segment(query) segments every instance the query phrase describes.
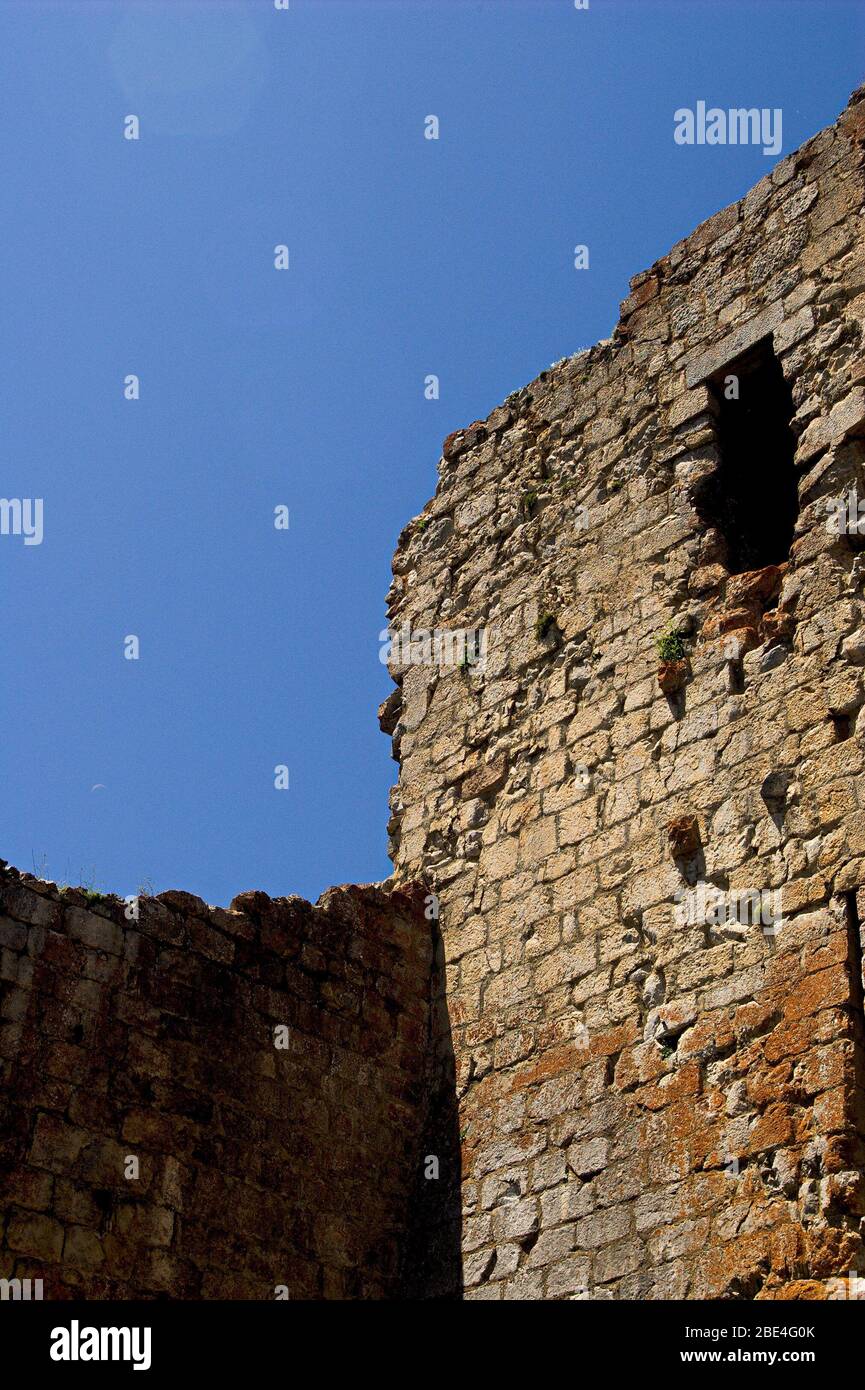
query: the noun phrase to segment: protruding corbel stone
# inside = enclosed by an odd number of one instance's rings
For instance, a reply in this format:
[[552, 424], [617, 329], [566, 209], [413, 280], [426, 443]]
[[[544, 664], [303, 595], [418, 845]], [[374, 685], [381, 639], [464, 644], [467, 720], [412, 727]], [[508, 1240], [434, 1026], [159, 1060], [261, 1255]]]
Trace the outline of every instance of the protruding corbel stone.
[[699, 824], [696, 814], [685, 814], [670, 821], [666, 826], [668, 839], [673, 857], [677, 859], [686, 857], [696, 852], [700, 848], [701, 842]]
[[401, 688], [395, 688], [378, 709], [379, 727], [383, 733], [391, 736], [394, 732], [401, 716], [403, 696]]
[[688, 670], [688, 662], [684, 659], [662, 661], [658, 668], [657, 675], [658, 683], [661, 690], [665, 695], [673, 694], [683, 687], [687, 678]]

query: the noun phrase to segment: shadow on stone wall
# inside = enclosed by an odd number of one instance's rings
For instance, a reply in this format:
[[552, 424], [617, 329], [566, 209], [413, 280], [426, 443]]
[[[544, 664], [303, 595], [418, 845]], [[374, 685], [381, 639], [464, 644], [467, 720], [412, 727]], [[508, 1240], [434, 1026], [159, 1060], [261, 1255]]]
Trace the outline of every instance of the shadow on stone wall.
[[[405, 1299], [461, 1299], [463, 1291], [461, 1249], [461, 1160], [455, 1061], [447, 1002], [443, 943], [438, 924], [433, 922], [433, 953], [430, 1020], [428, 1102], [422, 1139], [421, 1156], [401, 1282]], [[431, 1157], [438, 1160], [438, 1178], [426, 1177]]]
[[[425, 890], [417, 883], [387, 893], [375, 886], [331, 888], [318, 903], [241, 893], [226, 911], [180, 891], [141, 901], [138, 919], [127, 919], [123, 902], [45, 883], [0, 865], [0, 1279], [43, 1278], [47, 1299], [402, 1299], [405, 1269], [423, 1290], [452, 1289], [458, 1262], [458, 1166], [453, 1098], [453, 1055], [446, 1029], [438, 931], [424, 916]], [[420, 1219], [429, 1223], [429, 1242], [411, 1223], [424, 1154], [439, 1156], [442, 1178], [427, 1187]], [[442, 1067], [430, 1057], [433, 1039], [441, 1044]]]

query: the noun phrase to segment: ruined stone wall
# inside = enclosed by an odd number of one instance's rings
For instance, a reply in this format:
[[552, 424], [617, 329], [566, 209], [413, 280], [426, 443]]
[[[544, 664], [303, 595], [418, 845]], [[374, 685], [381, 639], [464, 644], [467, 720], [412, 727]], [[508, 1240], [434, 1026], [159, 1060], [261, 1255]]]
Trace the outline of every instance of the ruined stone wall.
[[[0, 1278], [43, 1278], [46, 1297], [303, 1298], [363, 1297], [588, 1298], [824, 1297], [851, 1267], [864, 1273], [865, 1049], [862, 960], [865, 895], [865, 540], [838, 523], [840, 499], [865, 498], [865, 258], [862, 239], [864, 88], [836, 124], [782, 162], [740, 202], [718, 213], [633, 282], [613, 338], [554, 367], [487, 417], [447, 438], [436, 497], [401, 535], [389, 605], [396, 689], [380, 713], [401, 765], [389, 823], [397, 889], [334, 888], [316, 905], [249, 892], [223, 911], [182, 892], [141, 900], [137, 920], [122, 905], [2, 869], [0, 886]], [[744, 526], [757, 553], [784, 525], [793, 481], [789, 547], [748, 567], [736, 531]], [[768, 382], [756, 414], [737, 414], [726, 387], [741, 377]], [[787, 478], [768, 468], [775, 438], [791, 445]], [[441, 905], [437, 924], [424, 915], [428, 887]], [[484, 630], [479, 652], [452, 637]], [[447, 660], [428, 638], [444, 631]]]
[[375, 1298], [394, 1294], [402, 1285], [424, 1136], [433, 944], [420, 889], [333, 888], [313, 907], [298, 898], [272, 900], [262, 893], [242, 894], [224, 911], [179, 891], [140, 901], [137, 922], [117, 899], [95, 900], [5, 869], [0, 880], [0, 1278], [42, 1278], [45, 1298], [275, 1298]]
[[[854, 486], [865, 500], [862, 198], [863, 89], [837, 122], [780, 163], [745, 198], [712, 217], [633, 283], [612, 339], [561, 363], [445, 443], [436, 496], [399, 539], [389, 611], [397, 689], [380, 713], [401, 765], [389, 823], [397, 878], [428, 877], [440, 898], [462, 1143], [464, 1281], [468, 1298], [824, 1297], [829, 1278], [862, 1263], [863, 1095], [861, 927], [865, 914], [865, 577], [858, 539], [829, 529], [826, 502]], [[770, 343], [792, 397], [799, 512], [789, 558], [738, 574], [709, 504], [718, 491], [720, 385], [726, 369], [755, 345]], [[485, 628], [485, 661], [426, 665], [425, 633]], [[755, 922], [699, 906], [751, 892], [772, 910]], [[655, 638], [670, 627], [685, 656], [659, 673]], [[770, 494], [759, 502], [768, 527], [775, 501]]]

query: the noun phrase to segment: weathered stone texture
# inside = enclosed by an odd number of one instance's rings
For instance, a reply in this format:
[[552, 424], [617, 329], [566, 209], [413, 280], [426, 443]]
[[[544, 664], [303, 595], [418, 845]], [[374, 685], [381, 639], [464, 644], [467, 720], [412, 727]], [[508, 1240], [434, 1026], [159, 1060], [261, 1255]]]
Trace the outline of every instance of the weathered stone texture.
[[[491, 414], [445, 441], [436, 496], [401, 536], [389, 599], [391, 629], [486, 628], [486, 664], [460, 669], [393, 663], [408, 719], [391, 696], [387, 719], [401, 767], [389, 824], [397, 879], [425, 877], [440, 894], [462, 1139], [464, 1281], [468, 1298], [825, 1297], [831, 1277], [864, 1264], [863, 1116], [865, 1112], [860, 921], [865, 919], [865, 594], [856, 543], [826, 528], [826, 501], [854, 485], [865, 499], [862, 199], [863, 88], [837, 122], [783, 161], [740, 202], [715, 215], [634, 282], [613, 338], [550, 369]], [[768, 335], [792, 393], [801, 507], [789, 561], [752, 574], [729, 574], [695, 506], [696, 485], [717, 466], [716, 404], [707, 379]], [[694, 901], [752, 893], [782, 908], [752, 925], [689, 910]], [[654, 638], [671, 624], [689, 637], [686, 668], [659, 678]]]
[[[445, 667], [394, 657], [396, 687], [379, 712], [401, 767], [388, 821], [397, 890], [335, 888], [318, 905], [245, 893], [225, 912], [179, 891], [142, 902], [140, 920], [8, 870], [2, 876], [0, 992], [0, 1276], [44, 1277], [48, 1296], [270, 1297], [281, 1284], [292, 1298], [466, 1296], [471, 1299], [811, 1298], [829, 1296], [834, 1277], [865, 1266], [865, 1049], [861, 924], [865, 918], [865, 572], [860, 539], [830, 530], [826, 503], [855, 487], [865, 500], [865, 257], [862, 240], [864, 88], [839, 119], [633, 281], [613, 337], [555, 367], [444, 443], [437, 495], [400, 536], [388, 609], [393, 631], [485, 630], [484, 659]], [[716, 375], [770, 337], [781, 388], [792, 393], [799, 513], [790, 554], [741, 573], [703, 504], [719, 472], [721, 416]], [[425, 919], [422, 882], [436, 891], [441, 931]], [[278, 1024], [289, 1025], [289, 1049], [273, 1046]], [[140, 1159], [139, 1178], [123, 1176], [129, 1155]]]
[[[431, 925], [424, 917], [422, 889], [333, 888], [314, 907], [298, 898], [272, 899], [262, 893], [241, 894], [226, 912], [180, 891], [140, 900], [138, 921], [128, 920], [118, 899], [99, 901], [5, 870], [0, 877], [0, 1277], [43, 1278], [46, 1298], [274, 1298], [281, 1285], [292, 1299], [392, 1297], [402, 1286], [430, 1093], [426, 1064], [433, 969]], [[138, 1158], [139, 1175], [129, 1178], [128, 1157]]]

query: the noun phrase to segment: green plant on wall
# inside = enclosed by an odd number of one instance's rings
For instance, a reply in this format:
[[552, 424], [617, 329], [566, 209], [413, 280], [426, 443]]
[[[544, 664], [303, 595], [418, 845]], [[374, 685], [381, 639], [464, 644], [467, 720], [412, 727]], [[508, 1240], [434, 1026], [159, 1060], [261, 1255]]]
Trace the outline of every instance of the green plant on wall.
[[656, 637], [655, 642], [659, 658], [665, 662], [679, 661], [686, 656], [686, 648], [684, 636], [680, 632], [668, 627], [665, 631]]
[[539, 615], [535, 624], [535, 633], [537, 640], [542, 641], [550, 634], [555, 625], [555, 615], [549, 612], [544, 612]]
[[482, 653], [477, 632], [467, 634], [464, 650], [458, 665], [458, 669], [462, 674], [467, 675], [478, 665], [481, 659]]
[[523, 512], [527, 519], [531, 519], [536, 509], [538, 501], [538, 492], [529, 490], [523, 493], [521, 503]]

